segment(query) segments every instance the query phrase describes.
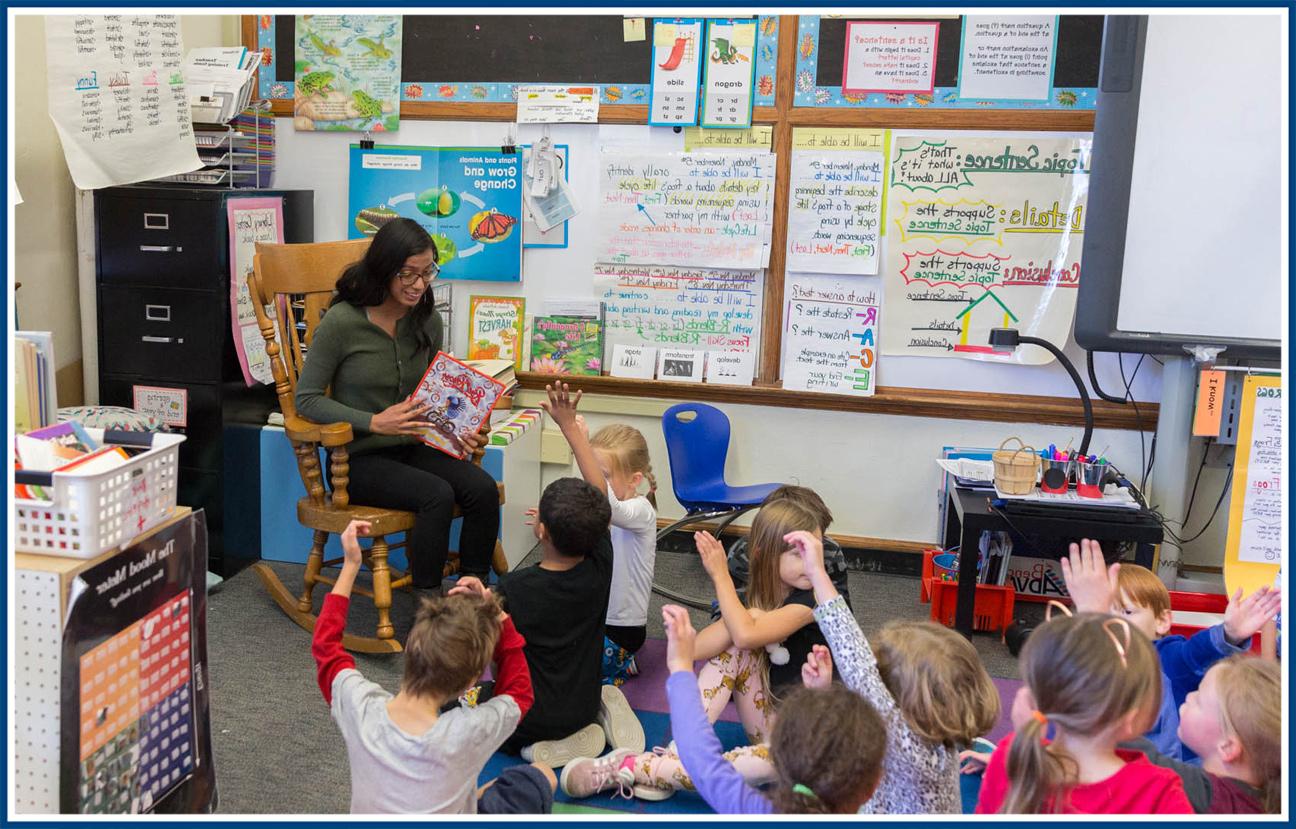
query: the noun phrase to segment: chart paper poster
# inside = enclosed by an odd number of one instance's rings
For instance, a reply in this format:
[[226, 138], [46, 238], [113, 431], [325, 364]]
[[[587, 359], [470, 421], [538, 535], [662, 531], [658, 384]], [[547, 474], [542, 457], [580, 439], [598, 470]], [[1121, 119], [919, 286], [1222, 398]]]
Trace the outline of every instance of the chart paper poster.
[[402, 17], [398, 15], [317, 15], [296, 16], [296, 47], [294, 101], [294, 128], [299, 130], [395, 132], [399, 129], [400, 95], [400, 75], [402, 55]]
[[521, 297], [474, 296], [469, 299], [469, 317], [468, 360], [492, 360], [499, 359], [513, 361], [515, 370], [522, 367], [525, 298]]
[[281, 197], [228, 199], [226, 203], [229, 233], [230, 283], [230, 304], [235, 348], [238, 355], [245, 383], [249, 386], [259, 383], [269, 384], [274, 381], [270, 361], [265, 349], [265, 343], [256, 318], [247, 278], [253, 269], [256, 242], [283, 243]]
[[[1246, 377], [1243, 388], [1232, 498], [1230, 508], [1226, 561], [1273, 565], [1283, 564], [1286, 539], [1282, 523], [1282, 508], [1285, 501], [1285, 472], [1286, 460], [1283, 442], [1282, 385], [1277, 377]], [[1230, 580], [1228, 589], [1235, 590], [1237, 586]], [[1248, 585], [1247, 594], [1255, 588]]]
[[794, 151], [791, 166], [791, 196], [789, 202], [787, 268], [791, 270], [818, 273], [876, 275], [878, 267], [884, 170], [884, 153], [872, 151], [846, 151], [826, 152]]
[[707, 25], [706, 50], [704, 65], [702, 126], [714, 128], [744, 128], [750, 126], [755, 88], [755, 53], [756, 23], [752, 21], [728, 20], [709, 20]]
[[196, 148], [187, 93], [181, 67], [184, 52], [177, 15], [47, 15], [45, 21], [49, 111], [61, 143], [72, 180], [78, 188], [89, 190], [132, 183], [202, 169]]
[[598, 123], [599, 101], [598, 89], [591, 86], [572, 87], [555, 85], [523, 85], [517, 87], [517, 124], [573, 123]]
[[762, 271], [656, 266], [595, 264], [594, 289], [603, 301], [607, 344], [618, 344], [697, 348], [709, 351], [757, 351], [759, 347], [763, 289]]
[[382, 146], [367, 150], [353, 144], [350, 163], [348, 239], [374, 235], [382, 225], [399, 217], [413, 219], [426, 229], [436, 245], [441, 272], [438, 278], [510, 282], [521, 281], [522, 243], [521, 154], [500, 152], [499, 148], [445, 148]]
[[939, 22], [862, 22], [852, 21], [847, 23], [842, 88], [842, 94], [862, 95], [874, 92], [933, 93], [934, 85]]
[[772, 223], [775, 155], [765, 152], [633, 153], [620, 150], [601, 154], [598, 214], [598, 233], [594, 261], [615, 264], [651, 264], [696, 267], [761, 268]]
[[895, 137], [888, 176], [887, 241], [883, 270], [886, 305], [882, 331], [883, 351], [889, 355], [955, 357], [1044, 365], [1054, 358], [1043, 348], [1019, 348], [1010, 354], [995, 353], [988, 345], [989, 331], [997, 327], [1014, 327], [1024, 334], [1064, 344], [1070, 334], [1081, 272], [1080, 262], [1090, 163], [1090, 140], [1075, 138], [970, 138], [952, 133], [941, 137]]
[[958, 97], [987, 100], [1046, 101], [1051, 95], [1058, 17], [1050, 15], [1003, 16], [995, 15], [967, 15], [963, 19], [960, 59]]
[[60, 763], [60, 811], [73, 814], [202, 813], [214, 806], [215, 786], [210, 738], [209, 705], [210, 682], [206, 660], [206, 524], [200, 511], [165, 528], [78, 576], [71, 586], [62, 649]]
[[784, 316], [782, 378], [783, 388], [803, 391], [869, 396], [876, 390], [876, 376], [879, 310], [879, 281], [876, 277], [854, 278], [788, 273], [785, 289], [786, 304]]

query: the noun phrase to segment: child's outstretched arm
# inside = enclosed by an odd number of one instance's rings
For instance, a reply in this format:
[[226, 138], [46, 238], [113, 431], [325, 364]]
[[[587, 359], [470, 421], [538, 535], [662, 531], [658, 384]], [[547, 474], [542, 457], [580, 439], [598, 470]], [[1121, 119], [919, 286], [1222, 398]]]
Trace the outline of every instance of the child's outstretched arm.
[[331, 704], [333, 679], [342, 671], [355, 668], [354, 658], [342, 649], [341, 642], [345, 627], [352, 588], [362, 562], [362, 555], [357, 535], [368, 535], [372, 526], [368, 522], [352, 520], [342, 534], [341, 540], [344, 551], [344, 563], [332, 590], [326, 597], [315, 627], [312, 644], [312, 653], [317, 665], [317, 680], [325, 702]]
[[805, 572], [813, 587], [818, 605], [812, 613], [831, 650], [833, 662], [845, 685], [871, 702], [883, 717], [889, 721], [899, 712], [893, 698], [883, 682], [877, 667], [876, 659], [854, 615], [827, 574], [824, 566], [822, 544], [814, 535], [802, 530], [787, 534], [785, 541], [797, 549], [802, 558]]
[[662, 609], [663, 622], [667, 636], [667, 663], [670, 673], [667, 683], [672, 733], [675, 739], [680, 759], [699, 794], [717, 813], [766, 814], [772, 811], [771, 803], [757, 791], [746, 784], [741, 775], [724, 757], [722, 746], [701, 704], [701, 695], [693, 670], [695, 633], [685, 608], [667, 604]]
[[779, 643], [806, 625], [813, 622], [813, 611], [804, 605], [789, 604], [756, 616], [742, 604], [728, 570], [727, 555], [722, 545], [708, 532], [695, 532], [695, 542], [704, 567], [714, 583], [723, 622], [735, 646], [744, 649], [761, 648], [773, 643]]
[[1060, 564], [1068, 592], [1074, 603], [1077, 612], [1110, 613], [1116, 596], [1117, 575], [1120, 567], [1119, 561], [1108, 566], [1099, 543], [1083, 538], [1079, 544], [1073, 543], [1069, 544], [1069, 556], [1060, 558]]
[[588, 482], [606, 496], [608, 489], [606, 478], [600, 466], [587, 436], [577, 421], [577, 407], [582, 394], [579, 389], [572, 395], [566, 383], [559, 381], [545, 387], [549, 399], [540, 404], [558, 426], [571, 447], [582, 476]]

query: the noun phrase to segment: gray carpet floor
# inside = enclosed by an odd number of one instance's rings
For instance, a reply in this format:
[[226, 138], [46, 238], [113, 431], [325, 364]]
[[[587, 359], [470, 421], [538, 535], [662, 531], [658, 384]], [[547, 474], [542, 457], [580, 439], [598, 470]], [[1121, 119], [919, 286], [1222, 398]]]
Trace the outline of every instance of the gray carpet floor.
[[[346, 813], [349, 802], [349, 776], [345, 748], [316, 684], [309, 634], [287, 618], [279, 609], [251, 570], [246, 570], [212, 590], [208, 617], [213, 739], [221, 813]], [[919, 583], [915, 578], [852, 571], [849, 578], [852, 606], [866, 634], [874, 633], [890, 620], [929, 618], [929, 607], [919, 602]], [[662, 551], [657, 560], [658, 583], [683, 594], [710, 599], [714, 594], [696, 556]], [[1016, 662], [996, 635], [975, 635], [972, 640], [992, 676], [1017, 678]], [[357, 667], [370, 679], [394, 691], [399, 685], [401, 657], [357, 655]], [[377, 619], [370, 604], [361, 599], [353, 605], [348, 631], [371, 636]], [[413, 607], [411, 595], [401, 592], [394, 597], [393, 618], [398, 638], [405, 639]], [[301, 565], [270, 563], [292, 593], [300, 589]], [[663, 637], [659, 610], [664, 601], [654, 593], [648, 623], [649, 637]], [[695, 626], [709, 622], [709, 613], [692, 611]], [[1037, 605], [1024, 605], [1018, 616], [1037, 616]], [[326, 590], [315, 589], [317, 611]], [[535, 551], [521, 566], [538, 561]]]

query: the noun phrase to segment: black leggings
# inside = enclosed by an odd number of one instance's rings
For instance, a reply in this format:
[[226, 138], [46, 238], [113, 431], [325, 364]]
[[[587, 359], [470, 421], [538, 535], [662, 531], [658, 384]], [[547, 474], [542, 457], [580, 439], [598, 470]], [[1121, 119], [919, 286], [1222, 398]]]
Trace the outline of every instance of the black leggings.
[[408, 534], [406, 550], [415, 587], [438, 587], [447, 557], [453, 509], [458, 504], [464, 516], [459, 546], [461, 573], [485, 579], [488, 575], [500, 523], [497, 485], [489, 474], [471, 462], [454, 458], [421, 443], [358, 454], [351, 457], [349, 491], [352, 503], [417, 512], [414, 527]]

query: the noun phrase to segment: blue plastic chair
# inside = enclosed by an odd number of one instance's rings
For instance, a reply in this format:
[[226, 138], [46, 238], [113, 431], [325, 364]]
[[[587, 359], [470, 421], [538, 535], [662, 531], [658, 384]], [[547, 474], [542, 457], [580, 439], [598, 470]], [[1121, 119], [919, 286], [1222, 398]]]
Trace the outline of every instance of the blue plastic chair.
[[[715, 407], [699, 403], [683, 403], [671, 407], [663, 414], [662, 423], [668, 454], [674, 495], [687, 512], [684, 517], [659, 531], [657, 538], [659, 542], [678, 529], [692, 524], [719, 518], [716, 537], [735, 519], [760, 505], [768, 495], [784, 484], [770, 483], [745, 486], [729, 486], [723, 477], [730, 439], [730, 424], [726, 415]], [[704, 609], [710, 608], [710, 603], [671, 592], [654, 584], [653, 590], [673, 600]]]

